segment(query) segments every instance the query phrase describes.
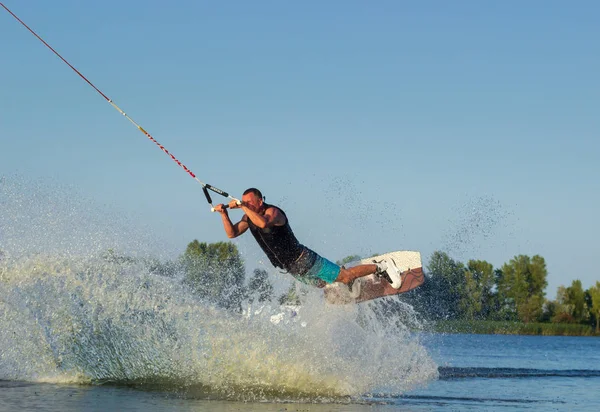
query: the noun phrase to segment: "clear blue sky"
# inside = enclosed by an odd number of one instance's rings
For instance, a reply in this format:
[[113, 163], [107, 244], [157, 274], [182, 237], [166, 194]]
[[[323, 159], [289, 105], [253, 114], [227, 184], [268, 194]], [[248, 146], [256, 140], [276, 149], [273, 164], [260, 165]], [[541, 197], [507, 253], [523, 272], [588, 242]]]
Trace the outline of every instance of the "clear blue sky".
[[[285, 207], [299, 240], [333, 260], [352, 254], [408, 249], [421, 251], [426, 259], [436, 249], [447, 250], [456, 260], [485, 259], [498, 266], [519, 254], [540, 254], [547, 259], [549, 274], [548, 297], [554, 298], [557, 287], [579, 277], [586, 289], [598, 279], [600, 195], [600, 3], [593, 1], [414, 2], [392, 1], [215, 2], [195, 1], [160, 2], [152, 0], [84, 2], [78, 0], [34, 1], [1, 0], [204, 181], [238, 195], [250, 185], [261, 188], [271, 202]], [[74, 187], [85, 196], [124, 214], [132, 214], [173, 248], [183, 251], [189, 240], [224, 241], [219, 215], [209, 213], [199, 186], [63, 63], [2, 9], [0, 13], [0, 175], [17, 173], [32, 179], [44, 178]], [[242, 239], [245, 249], [254, 250], [249, 239]]]

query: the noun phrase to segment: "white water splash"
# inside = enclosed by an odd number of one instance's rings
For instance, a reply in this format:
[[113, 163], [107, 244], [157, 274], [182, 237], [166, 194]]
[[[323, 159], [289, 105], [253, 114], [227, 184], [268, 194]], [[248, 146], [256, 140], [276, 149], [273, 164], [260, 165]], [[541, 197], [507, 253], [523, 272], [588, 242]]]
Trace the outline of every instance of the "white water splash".
[[[86, 215], [76, 207], [66, 218], [61, 209], [78, 206], [78, 201], [65, 203], [46, 193], [46, 200], [31, 208], [27, 192], [3, 191], [1, 199], [6, 216], [0, 221], [1, 249], [8, 252], [0, 263], [0, 379], [87, 384], [111, 383], [183, 391], [194, 396], [227, 399], [260, 400], [305, 399], [315, 401], [354, 397], [373, 392], [401, 393], [437, 377], [437, 367], [404, 322], [382, 321], [368, 305], [338, 307], [326, 305], [319, 290], [312, 289], [295, 318], [285, 317], [276, 325], [270, 319], [282, 310], [275, 302], [260, 309], [247, 307], [244, 314], [232, 313], [205, 303], [182, 284], [179, 277], [166, 277], [154, 274], [144, 259], [117, 260], [103, 258], [100, 252], [119, 244], [141, 256], [134, 243], [118, 237], [131, 232], [125, 228], [113, 231], [96, 231], [90, 221], [102, 221], [100, 217], [76, 220], [72, 216]], [[34, 249], [29, 251], [23, 238], [33, 241]], [[29, 230], [26, 223], [30, 217], [32, 225]], [[40, 195], [33, 190], [33, 200]], [[94, 210], [88, 204], [83, 210]], [[51, 205], [45, 211], [42, 204]]]

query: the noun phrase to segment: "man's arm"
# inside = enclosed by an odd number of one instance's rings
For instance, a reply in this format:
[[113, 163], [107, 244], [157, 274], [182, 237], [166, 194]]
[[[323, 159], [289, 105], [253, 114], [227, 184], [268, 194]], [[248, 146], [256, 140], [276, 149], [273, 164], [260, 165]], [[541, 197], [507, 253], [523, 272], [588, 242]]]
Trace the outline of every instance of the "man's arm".
[[269, 207], [265, 212], [263, 216], [257, 213], [245, 206], [243, 202], [240, 206], [245, 213], [252, 222], [253, 224], [262, 229], [275, 226], [283, 226], [286, 222], [286, 218], [283, 214], [279, 209], [274, 207]]
[[235, 224], [233, 224], [228, 215], [227, 209], [224, 208], [222, 204], [215, 206], [215, 211], [219, 212], [221, 215], [224, 228], [228, 238], [234, 238], [239, 236], [245, 232], [248, 228], [248, 223], [243, 219]]

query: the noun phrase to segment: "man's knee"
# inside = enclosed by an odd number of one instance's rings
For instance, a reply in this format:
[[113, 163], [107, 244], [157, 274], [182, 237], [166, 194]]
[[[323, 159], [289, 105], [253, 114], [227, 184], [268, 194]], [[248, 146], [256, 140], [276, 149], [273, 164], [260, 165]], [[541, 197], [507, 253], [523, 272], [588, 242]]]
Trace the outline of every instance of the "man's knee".
[[335, 281], [338, 282], [345, 283], [345, 284], [349, 282], [351, 280], [350, 277], [349, 271], [343, 267], [341, 267], [338, 276]]

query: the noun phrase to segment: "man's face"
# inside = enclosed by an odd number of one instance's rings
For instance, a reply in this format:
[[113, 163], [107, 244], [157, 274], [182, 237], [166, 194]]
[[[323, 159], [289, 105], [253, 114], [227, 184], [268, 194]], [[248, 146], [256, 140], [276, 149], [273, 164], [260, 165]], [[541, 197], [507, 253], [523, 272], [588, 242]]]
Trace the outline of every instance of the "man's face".
[[248, 194], [242, 196], [242, 201], [246, 204], [248, 208], [257, 213], [260, 213], [263, 204], [263, 200], [258, 197], [253, 193], [248, 193]]

